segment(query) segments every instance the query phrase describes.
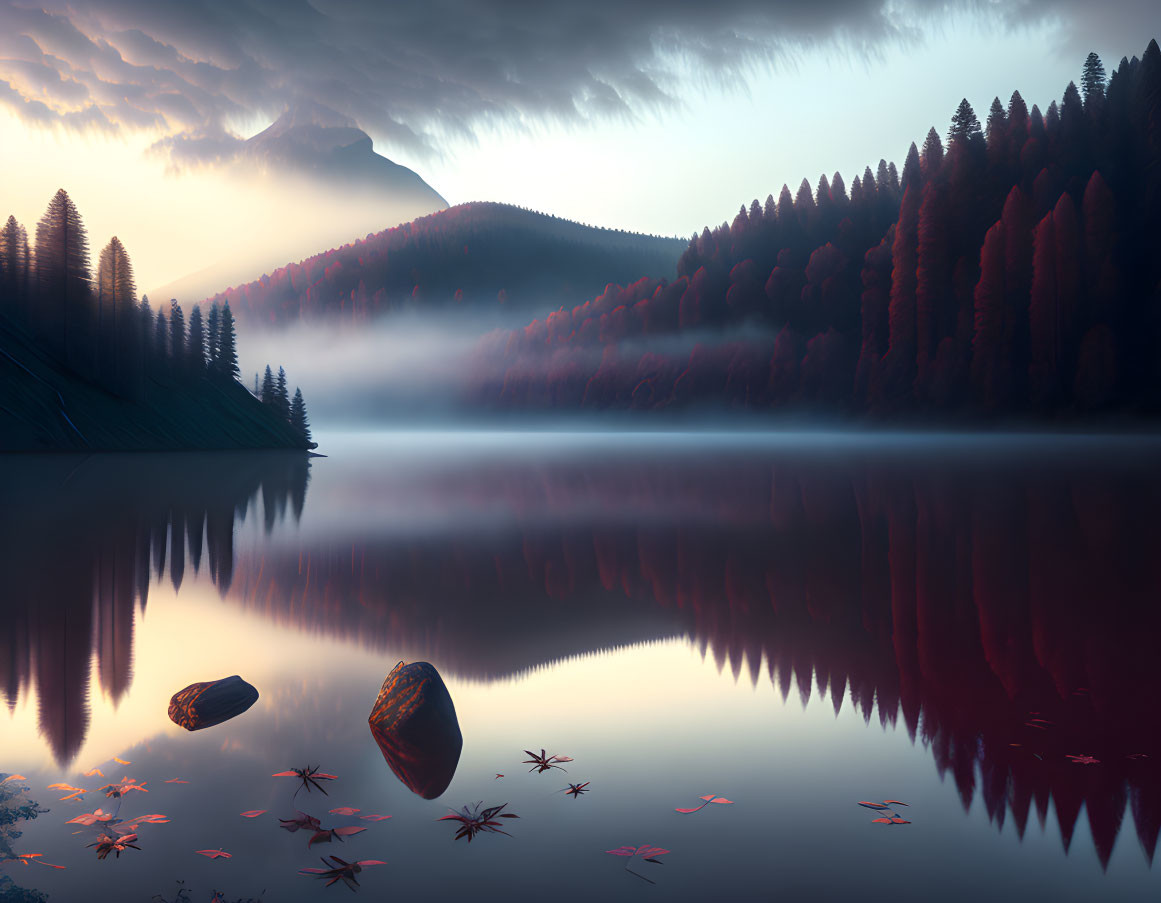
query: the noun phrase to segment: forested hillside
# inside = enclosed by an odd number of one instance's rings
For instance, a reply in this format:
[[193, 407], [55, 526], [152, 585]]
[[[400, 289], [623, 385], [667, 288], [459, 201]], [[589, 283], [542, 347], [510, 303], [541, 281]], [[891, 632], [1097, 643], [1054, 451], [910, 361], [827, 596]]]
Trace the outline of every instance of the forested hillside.
[[1090, 53], [1080, 78], [1043, 112], [1014, 92], [1006, 105], [995, 99], [982, 124], [966, 99], [957, 107], [944, 141], [934, 128], [908, 152], [901, 174], [885, 160], [847, 182], [839, 173], [743, 206], [733, 220], [693, 237], [678, 264], [676, 278], [610, 284], [597, 298], [534, 321], [521, 331], [490, 336], [479, 352], [474, 399], [499, 407], [673, 409], [692, 405], [904, 416], [1016, 415], [1034, 418], [1111, 411], [1156, 415], [1161, 407], [1161, 52], [1152, 40], [1141, 58], [1123, 59], [1109, 79], [1099, 58]]
[[137, 300], [129, 254], [116, 236], [102, 249], [95, 278], [91, 275], [87, 235], [77, 208], [63, 189], [54, 196], [37, 227], [34, 247], [25, 230], [12, 216], [0, 231], [0, 451], [51, 450], [158, 450], [237, 448], [312, 448], [303, 412], [300, 429], [274, 403], [263, 404], [239, 384], [234, 320], [228, 304], [213, 305], [204, 321], [200, 307], [192, 310], [187, 328], [181, 307], [173, 301], [167, 315], [152, 310], [147, 299]]
[[231, 304], [240, 321], [284, 326], [306, 316], [358, 322], [390, 310], [475, 309], [490, 313], [499, 308], [537, 312], [590, 297], [610, 279], [626, 281], [644, 275], [660, 276], [671, 271], [685, 244], [679, 240], [596, 228], [501, 203], [468, 203], [444, 210], [281, 268], [256, 281], [224, 291], [211, 300]]

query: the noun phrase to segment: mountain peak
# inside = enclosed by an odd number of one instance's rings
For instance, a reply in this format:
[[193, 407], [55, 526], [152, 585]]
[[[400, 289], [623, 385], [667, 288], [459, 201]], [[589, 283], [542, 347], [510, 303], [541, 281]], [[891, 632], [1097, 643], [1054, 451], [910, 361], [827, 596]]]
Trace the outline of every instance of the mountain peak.
[[356, 121], [324, 105], [309, 100], [301, 100], [291, 105], [265, 130], [255, 137], [267, 136], [272, 137], [280, 136], [304, 127], [333, 128], [359, 130]]

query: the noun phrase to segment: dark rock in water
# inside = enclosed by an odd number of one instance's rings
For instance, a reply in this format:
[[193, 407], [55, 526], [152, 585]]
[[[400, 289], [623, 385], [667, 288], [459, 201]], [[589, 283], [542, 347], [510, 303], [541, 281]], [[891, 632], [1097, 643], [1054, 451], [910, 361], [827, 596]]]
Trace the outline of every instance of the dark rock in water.
[[435, 799], [445, 791], [453, 778], [462, 748], [462, 737], [452, 699], [439, 673], [431, 664], [424, 662], [406, 664], [401, 661], [385, 679], [369, 718], [370, 729], [392, 771], [412, 791], [426, 799]]
[[250, 708], [260, 698], [256, 688], [236, 675], [223, 679], [193, 684], [173, 695], [169, 708], [169, 717], [173, 722], [190, 731], [198, 730], [214, 726], [236, 717]]

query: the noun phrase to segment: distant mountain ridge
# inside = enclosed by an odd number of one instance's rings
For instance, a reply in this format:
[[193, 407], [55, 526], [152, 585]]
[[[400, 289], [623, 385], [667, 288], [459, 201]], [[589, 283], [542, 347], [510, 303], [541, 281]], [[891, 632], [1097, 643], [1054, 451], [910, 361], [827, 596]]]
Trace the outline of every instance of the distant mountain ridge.
[[589, 298], [612, 280], [629, 280], [672, 273], [686, 241], [590, 226], [515, 206], [491, 202], [473, 202], [452, 207], [285, 266], [250, 283], [232, 287], [214, 296], [214, 300], [228, 299], [239, 320], [284, 326], [305, 316], [360, 320], [387, 311], [409, 308], [472, 306], [479, 310], [516, 309], [543, 311]]
[[280, 220], [277, 239], [267, 235], [267, 230], [256, 228], [246, 246], [233, 247], [230, 259], [216, 262], [163, 285], [144, 286], [156, 300], [177, 299], [184, 303], [200, 300], [227, 286], [238, 284], [287, 261], [352, 238], [448, 208], [447, 201], [417, 173], [375, 152], [372, 138], [347, 117], [321, 105], [300, 103], [288, 109], [269, 127], [245, 141], [229, 169], [245, 181], [273, 181], [275, 190], [300, 200], [304, 215]]
[[266, 129], [245, 142], [245, 155], [259, 164], [281, 163], [304, 170], [325, 180], [349, 185], [366, 191], [387, 193], [395, 199], [420, 205], [424, 212], [448, 207], [446, 200], [412, 170], [376, 153], [370, 136], [351, 119], [322, 106], [300, 104], [288, 110]]

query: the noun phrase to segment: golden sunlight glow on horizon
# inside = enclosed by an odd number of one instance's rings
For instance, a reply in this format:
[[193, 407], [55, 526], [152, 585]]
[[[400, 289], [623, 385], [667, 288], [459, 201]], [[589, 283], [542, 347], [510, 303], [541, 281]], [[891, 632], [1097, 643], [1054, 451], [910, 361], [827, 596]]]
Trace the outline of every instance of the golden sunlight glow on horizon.
[[[238, 277], [217, 288], [260, 277], [265, 271], [398, 224], [401, 217], [381, 205], [338, 200], [332, 192], [293, 176], [241, 177], [211, 165], [180, 172], [171, 169], [165, 156], [150, 149], [161, 132], [116, 134], [78, 133], [27, 125], [10, 112], [0, 107], [0, 171], [20, 176], [0, 182], [0, 222], [13, 214], [35, 242], [36, 225], [56, 191], [63, 187], [76, 203], [88, 233], [93, 270], [101, 250], [114, 235], [124, 243], [133, 264], [138, 294], [153, 292], [194, 273], [234, 263]], [[169, 299], [153, 296], [154, 306]], [[182, 304], [202, 299], [181, 297]]]

